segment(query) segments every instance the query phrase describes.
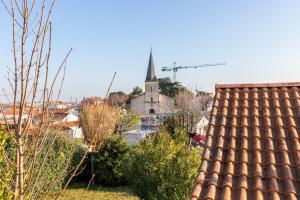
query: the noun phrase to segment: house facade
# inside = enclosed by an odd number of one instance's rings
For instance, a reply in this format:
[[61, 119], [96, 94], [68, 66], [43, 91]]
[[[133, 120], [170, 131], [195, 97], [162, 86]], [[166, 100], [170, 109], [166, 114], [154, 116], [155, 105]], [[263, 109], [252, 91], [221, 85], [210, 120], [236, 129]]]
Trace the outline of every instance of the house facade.
[[104, 105], [105, 101], [106, 100], [99, 98], [101, 97], [88, 97], [90, 98], [85, 98], [81, 101], [81, 105], [85, 105], [96, 106], [100, 106]]
[[204, 116], [202, 116], [198, 123], [196, 125], [196, 133], [204, 136], [206, 132], [207, 127], [209, 123], [209, 120]]

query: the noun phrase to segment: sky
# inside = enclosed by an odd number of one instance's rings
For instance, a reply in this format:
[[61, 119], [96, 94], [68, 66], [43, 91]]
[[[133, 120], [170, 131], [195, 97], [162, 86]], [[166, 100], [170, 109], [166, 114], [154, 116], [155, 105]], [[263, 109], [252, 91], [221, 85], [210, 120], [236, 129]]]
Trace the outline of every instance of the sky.
[[[227, 62], [227, 66], [206, 68], [180, 70], [177, 74], [177, 80], [192, 90], [196, 89], [213, 92], [215, 83], [289, 82], [300, 81], [300, 0], [264, 0], [241, 1], [229, 0], [224, 1], [208, 0], [160, 0], [129, 0], [125, 1], [115, 0], [57, 0], [52, 16], [53, 34], [53, 48], [52, 60], [54, 64], [59, 63], [70, 48], [74, 49], [69, 58], [65, 82], [62, 93], [62, 99], [76, 98], [80, 99], [91, 96], [104, 96], [114, 72], [117, 73], [111, 91], [124, 91], [128, 93], [136, 86], [144, 88], [144, 84], [151, 45], [157, 77], [172, 77], [172, 72], [162, 72], [161, 67], [169, 66], [174, 62], [185, 65]], [[5, 77], [7, 70], [6, 66], [13, 62], [10, 58], [11, 40], [11, 25], [8, 17], [1, 4], [0, 9], [0, 86], [6, 88], [7, 84]]]

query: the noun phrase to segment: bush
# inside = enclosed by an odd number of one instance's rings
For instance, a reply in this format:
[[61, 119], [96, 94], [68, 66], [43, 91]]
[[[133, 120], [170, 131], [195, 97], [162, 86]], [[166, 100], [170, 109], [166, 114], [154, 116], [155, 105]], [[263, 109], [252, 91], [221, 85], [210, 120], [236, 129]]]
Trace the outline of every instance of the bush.
[[170, 116], [172, 117], [166, 117], [168, 118], [164, 120], [163, 124], [163, 128], [165, 128], [168, 132], [169, 133], [173, 136], [175, 135], [177, 128], [178, 130], [180, 129], [180, 125], [178, 117], [174, 116]]
[[[36, 158], [34, 169], [32, 175], [32, 180], [25, 186], [28, 187], [28, 192], [32, 191], [34, 187], [35, 192], [31, 199], [38, 199], [49, 193], [56, 190], [61, 189], [65, 182], [65, 180], [74, 169], [77, 165], [82, 157], [84, 152], [84, 150], [78, 143], [64, 135], [64, 133], [60, 132], [52, 132], [48, 131], [44, 133], [46, 137], [43, 145], [41, 149], [39, 149], [39, 153]], [[10, 137], [7, 137], [5, 142], [2, 146], [5, 150], [9, 158], [14, 162], [15, 158], [15, 145]], [[32, 159], [27, 162], [25, 166], [25, 171], [31, 168]], [[32, 149], [26, 153], [28, 153], [27, 158], [33, 158], [34, 153]], [[0, 178], [2, 179], [1, 171], [4, 167], [0, 165]], [[12, 185], [12, 178], [7, 185]], [[28, 193], [25, 195], [29, 195]]]
[[119, 114], [119, 118], [115, 128], [115, 132], [118, 133], [123, 133], [121, 132], [129, 130], [131, 129], [139, 124], [140, 124], [140, 115], [137, 113], [123, 109]]
[[185, 139], [181, 140], [183, 134], [178, 133], [176, 134], [181, 136], [174, 140], [167, 131], [160, 131], [149, 136], [149, 138], [136, 147], [132, 154], [124, 164], [128, 179], [134, 192], [138, 194], [143, 199], [188, 199], [193, 183], [194, 178], [197, 172], [197, 168], [199, 161], [199, 151], [195, 150], [188, 150]]
[[[82, 147], [77, 143], [63, 134], [64, 133], [48, 133], [45, 146], [42, 148], [40, 153], [37, 158], [36, 169], [40, 169], [42, 166], [42, 172], [38, 178], [37, 183], [38, 183], [37, 187], [38, 191], [36, 196], [40, 196], [47, 192], [52, 190], [56, 190], [60, 189], [64, 184], [67, 177], [68, 179], [70, 171], [71, 173], [77, 165], [82, 157], [84, 151]], [[45, 147], [49, 147], [53, 140], [55, 138], [52, 148], [50, 148], [47, 159], [46, 158], [45, 162], [43, 166], [43, 161], [46, 156], [48, 150], [49, 149]], [[39, 170], [34, 170], [33, 179], [38, 176]]]
[[106, 140], [101, 146], [97, 153], [94, 155], [95, 171], [96, 176], [95, 177], [96, 183], [105, 186], [110, 186], [114, 187], [119, 186], [126, 184], [125, 180], [124, 175], [121, 170], [121, 168], [123, 163], [123, 159], [127, 156], [129, 152], [129, 148], [126, 142], [122, 138], [121, 136], [115, 136]]
[[12, 195], [9, 191], [7, 187], [11, 181], [13, 173], [12, 175], [12, 173], [9, 169], [10, 166], [6, 163], [4, 158], [5, 144], [7, 140], [7, 133], [1, 126], [0, 129], [0, 181], [1, 179], [0, 186], [0, 200], [12, 199]]

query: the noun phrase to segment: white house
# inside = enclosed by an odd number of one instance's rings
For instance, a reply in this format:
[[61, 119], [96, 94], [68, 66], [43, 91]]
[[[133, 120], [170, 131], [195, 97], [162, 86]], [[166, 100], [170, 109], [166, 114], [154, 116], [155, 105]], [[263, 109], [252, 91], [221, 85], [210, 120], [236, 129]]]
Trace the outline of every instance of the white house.
[[208, 125], [209, 121], [205, 116], [202, 116], [202, 117], [196, 125], [196, 133], [200, 134], [201, 135], [205, 135], [205, 131], [207, 130], [205, 130]]
[[74, 121], [72, 122], [68, 122], [64, 123], [63, 128], [63, 132], [64, 130], [65, 134], [72, 138], [84, 138], [82, 131], [82, 129], [83, 128], [79, 127], [79, 122]]
[[63, 122], [66, 122], [79, 121], [79, 115], [80, 115], [79, 111], [78, 111], [73, 108], [67, 111], [67, 113], [68, 113], [66, 117], [64, 117]]
[[[14, 117], [15, 115], [17, 121], [19, 118], [19, 109], [16, 109], [15, 114], [14, 116], [14, 112], [13, 108], [8, 108], [2, 113], [1, 111], [0, 116], [0, 121], [1, 125], [2, 123], [4, 124], [6, 123], [5, 120], [5, 118], [8, 124], [13, 125], [14, 123]], [[29, 115], [28, 114], [28, 110], [25, 110], [22, 115], [22, 120], [24, 120], [28, 119]]]
[[84, 137], [82, 132], [82, 128], [80, 127], [79, 126], [79, 111], [75, 110], [73, 108], [66, 112], [68, 113], [66, 117], [62, 120], [64, 124], [64, 131], [69, 137], [74, 138], [82, 138]]

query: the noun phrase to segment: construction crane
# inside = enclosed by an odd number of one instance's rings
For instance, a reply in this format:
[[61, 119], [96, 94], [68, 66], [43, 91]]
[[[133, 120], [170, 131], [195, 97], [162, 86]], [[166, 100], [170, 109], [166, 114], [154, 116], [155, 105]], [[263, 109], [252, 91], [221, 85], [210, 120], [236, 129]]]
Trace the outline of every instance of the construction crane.
[[219, 66], [226, 65], [226, 63], [214, 63], [210, 64], [194, 65], [186, 65], [188, 66], [182, 65], [177, 65], [177, 64], [175, 61], [171, 66], [167, 67], [163, 67], [162, 70], [163, 71], [173, 71], [173, 82], [177, 81], [176, 80], [176, 72], [180, 69], [197, 68], [204, 68], [208, 67]]

